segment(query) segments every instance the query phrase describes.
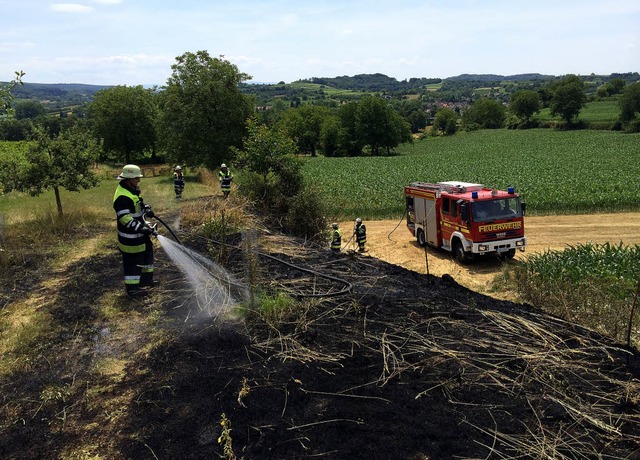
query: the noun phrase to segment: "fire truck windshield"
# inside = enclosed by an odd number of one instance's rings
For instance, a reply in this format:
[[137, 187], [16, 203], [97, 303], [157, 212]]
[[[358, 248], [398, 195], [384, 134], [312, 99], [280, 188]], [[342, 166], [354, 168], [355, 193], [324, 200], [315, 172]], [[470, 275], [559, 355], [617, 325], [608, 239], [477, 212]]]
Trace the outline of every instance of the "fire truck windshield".
[[484, 222], [498, 220], [510, 219], [518, 217], [522, 217], [522, 213], [519, 198], [515, 197], [513, 198], [509, 198], [486, 201], [477, 201], [471, 203], [471, 209], [474, 222]]

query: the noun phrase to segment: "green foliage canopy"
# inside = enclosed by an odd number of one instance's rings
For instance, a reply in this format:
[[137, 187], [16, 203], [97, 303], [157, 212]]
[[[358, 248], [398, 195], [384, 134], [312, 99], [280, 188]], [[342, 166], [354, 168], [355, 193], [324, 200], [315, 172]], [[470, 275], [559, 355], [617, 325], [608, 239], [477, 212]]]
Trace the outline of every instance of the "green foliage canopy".
[[436, 113], [432, 127], [432, 134], [441, 133], [445, 135], [452, 135], [456, 133], [458, 128], [457, 121], [458, 123], [458, 117], [457, 113], [453, 110], [445, 107], [439, 109]]
[[93, 102], [88, 106], [94, 132], [97, 138], [102, 140], [105, 151], [110, 152], [115, 152], [115, 159], [129, 163], [133, 161], [134, 157], [141, 158], [144, 151], [153, 148], [156, 142], [156, 133], [155, 122], [157, 114], [157, 101], [153, 90], [139, 86], [118, 86], [101, 90], [97, 92]]
[[9, 83], [0, 85], [0, 113], [5, 112], [10, 113], [12, 105], [13, 97], [11, 90], [18, 85], [22, 85], [22, 77], [24, 76], [24, 72], [20, 71], [16, 71], [13, 79]]
[[626, 86], [619, 100], [621, 111], [621, 118], [623, 122], [628, 122], [634, 119], [640, 112], [640, 81]]
[[16, 102], [14, 110], [15, 110], [15, 118], [19, 120], [24, 119], [32, 119], [46, 115], [46, 111], [43, 105], [39, 101], [27, 100], [21, 100]]
[[513, 115], [517, 117], [522, 123], [526, 125], [530, 123], [534, 114], [539, 113], [542, 107], [540, 96], [538, 92], [531, 90], [521, 90], [516, 92], [512, 95], [510, 100], [509, 109]]
[[71, 191], [78, 191], [96, 186], [99, 181], [90, 169], [98, 158], [100, 147], [93, 137], [86, 132], [76, 128], [64, 131], [52, 140], [44, 130], [38, 127], [35, 131], [36, 139], [30, 145], [22, 162], [16, 158], [0, 158], [0, 170], [4, 172], [0, 177], [5, 192], [13, 190], [27, 192], [34, 197], [48, 190], [54, 190], [58, 212], [61, 217], [63, 213], [59, 190], [61, 187]]
[[188, 52], [176, 58], [176, 62], [172, 67], [172, 74], [169, 78], [160, 98], [159, 134], [161, 142], [169, 157], [179, 163], [217, 167], [222, 161], [228, 161], [231, 153], [230, 147], [240, 147], [246, 131], [245, 121], [253, 112], [253, 99], [241, 93], [238, 86], [241, 82], [251, 79], [250, 75], [238, 71], [238, 68], [222, 57], [213, 59], [205, 50], [194, 53]]
[[571, 123], [573, 119], [578, 117], [580, 111], [587, 102], [587, 97], [585, 93], [585, 86], [583, 81], [578, 76], [570, 74], [552, 85], [552, 96], [549, 105], [552, 115], [560, 115], [567, 123]]
[[479, 128], [486, 129], [496, 129], [504, 126], [505, 116], [506, 111], [504, 106], [499, 102], [494, 99], [483, 97], [475, 101], [463, 114], [462, 121], [464, 127], [470, 129], [475, 129]]

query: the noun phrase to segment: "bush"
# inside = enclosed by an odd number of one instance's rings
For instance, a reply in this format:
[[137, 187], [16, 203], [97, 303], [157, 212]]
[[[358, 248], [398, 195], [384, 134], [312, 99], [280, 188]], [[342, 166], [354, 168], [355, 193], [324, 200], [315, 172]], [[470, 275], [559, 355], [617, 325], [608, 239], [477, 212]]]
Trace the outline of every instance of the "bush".
[[321, 241], [325, 239], [328, 225], [325, 215], [325, 207], [323, 198], [318, 188], [314, 186], [309, 186], [302, 189], [297, 195], [290, 199], [288, 208], [288, 212], [285, 218], [285, 226], [294, 234], [309, 240], [316, 241]]

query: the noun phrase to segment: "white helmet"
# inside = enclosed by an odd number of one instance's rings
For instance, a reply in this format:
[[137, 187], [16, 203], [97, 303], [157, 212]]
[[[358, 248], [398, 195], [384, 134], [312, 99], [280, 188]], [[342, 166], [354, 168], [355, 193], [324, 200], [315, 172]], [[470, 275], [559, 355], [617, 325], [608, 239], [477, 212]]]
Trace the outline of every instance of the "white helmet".
[[338, 223], [334, 222], [333, 224], [332, 222], [332, 228], [337, 229], [338, 227]]
[[362, 223], [362, 219], [361, 218], [357, 218], [355, 222], [357, 223], [355, 224], [360, 224]]
[[137, 165], [129, 164], [124, 166], [122, 172], [117, 178], [118, 180], [127, 179], [139, 178], [143, 177], [141, 169]]
[[225, 163], [222, 163], [220, 167], [222, 168], [226, 168], [227, 167]]
[[182, 169], [180, 165], [176, 165], [174, 169], [176, 170], [180, 170]]

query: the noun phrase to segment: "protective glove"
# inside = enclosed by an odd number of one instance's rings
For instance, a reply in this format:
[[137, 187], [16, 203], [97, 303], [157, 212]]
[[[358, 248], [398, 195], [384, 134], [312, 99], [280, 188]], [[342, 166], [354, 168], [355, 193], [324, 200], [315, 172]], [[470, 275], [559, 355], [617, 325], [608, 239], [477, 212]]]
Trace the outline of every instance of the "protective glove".
[[147, 225], [143, 225], [140, 230], [140, 232], [144, 234], [149, 236], [154, 235], [152, 236], [157, 236], [158, 234], [156, 227], [156, 226]]
[[144, 205], [143, 210], [144, 215], [150, 218], [154, 218], [155, 217], [154, 213], [151, 208], [150, 205]]

